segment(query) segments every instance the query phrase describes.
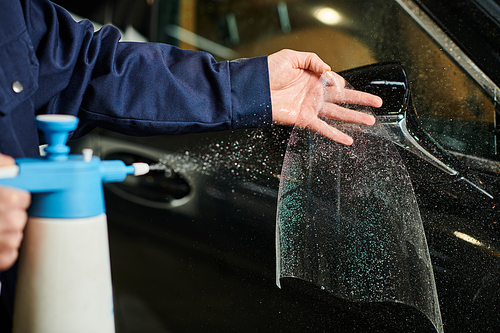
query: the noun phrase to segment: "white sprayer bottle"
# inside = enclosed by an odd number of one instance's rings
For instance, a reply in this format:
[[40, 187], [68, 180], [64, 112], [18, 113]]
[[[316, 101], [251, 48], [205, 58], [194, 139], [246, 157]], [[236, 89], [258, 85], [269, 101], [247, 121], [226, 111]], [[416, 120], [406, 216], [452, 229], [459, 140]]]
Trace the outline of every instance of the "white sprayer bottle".
[[66, 115], [42, 115], [37, 117], [38, 128], [42, 131], [48, 144], [45, 157], [16, 159], [16, 166], [0, 169], [0, 185], [24, 189], [32, 192], [32, 203], [28, 211], [29, 217], [22, 246], [20, 252], [18, 276], [14, 306], [13, 333], [70, 333], [83, 332], [88, 333], [115, 332], [108, 237], [102, 183], [123, 181], [128, 174], [140, 175], [149, 172], [149, 165], [140, 163], [128, 167], [121, 161], [102, 161], [89, 151], [81, 155], [68, 155], [70, 149], [65, 145], [69, 132], [75, 130], [79, 119]]

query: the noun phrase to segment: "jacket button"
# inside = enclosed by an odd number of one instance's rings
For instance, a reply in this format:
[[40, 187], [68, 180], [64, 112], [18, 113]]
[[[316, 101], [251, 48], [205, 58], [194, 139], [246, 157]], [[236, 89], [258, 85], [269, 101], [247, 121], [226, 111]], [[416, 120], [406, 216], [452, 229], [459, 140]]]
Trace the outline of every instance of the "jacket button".
[[12, 83], [12, 90], [16, 93], [20, 93], [22, 92], [24, 88], [21, 82], [19, 81], [15, 81], [13, 82]]

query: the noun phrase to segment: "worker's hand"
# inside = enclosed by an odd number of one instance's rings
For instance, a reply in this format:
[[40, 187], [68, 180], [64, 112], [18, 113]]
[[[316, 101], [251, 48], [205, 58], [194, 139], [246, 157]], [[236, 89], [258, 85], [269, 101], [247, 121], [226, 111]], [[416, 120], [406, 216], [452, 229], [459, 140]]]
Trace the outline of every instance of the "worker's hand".
[[294, 125], [310, 129], [335, 141], [349, 145], [353, 143], [352, 138], [324, 122], [320, 117], [360, 124], [371, 125], [375, 124], [375, 118], [370, 115], [339, 106], [338, 103], [356, 104], [377, 107], [382, 106], [382, 100], [377, 96], [351, 89], [346, 86], [346, 81], [339, 75], [331, 71], [330, 67], [315, 54], [285, 50], [269, 55], [268, 60], [273, 118], [275, 124]]
[[[0, 271], [8, 270], [14, 264], [17, 259], [19, 250], [23, 236], [23, 231], [27, 222], [27, 209], [30, 205], [31, 199], [29, 192], [0, 186]], [[0, 167], [15, 165], [14, 158], [6, 155], [0, 154]]]

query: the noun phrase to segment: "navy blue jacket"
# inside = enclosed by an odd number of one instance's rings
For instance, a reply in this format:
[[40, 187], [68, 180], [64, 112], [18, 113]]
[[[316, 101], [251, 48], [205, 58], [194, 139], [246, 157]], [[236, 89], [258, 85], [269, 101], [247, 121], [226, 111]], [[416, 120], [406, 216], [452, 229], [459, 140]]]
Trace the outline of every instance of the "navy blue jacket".
[[[81, 136], [95, 127], [99, 127], [134, 136], [174, 134], [268, 126], [272, 123], [267, 57], [218, 63], [206, 53], [181, 50], [165, 44], [149, 43], [121, 43], [119, 30], [107, 25], [95, 34], [93, 25], [87, 20], [76, 23], [65, 10], [47, 0], [0, 0], [0, 152], [14, 157], [33, 156], [38, 154], [39, 139], [34, 120], [36, 114], [61, 113], [76, 115], [80, 118], [80, 123], [72, 138]], [[9, 272], [2, 273], [2, 298], [10, 312], [12, 304], [12, 277]]]

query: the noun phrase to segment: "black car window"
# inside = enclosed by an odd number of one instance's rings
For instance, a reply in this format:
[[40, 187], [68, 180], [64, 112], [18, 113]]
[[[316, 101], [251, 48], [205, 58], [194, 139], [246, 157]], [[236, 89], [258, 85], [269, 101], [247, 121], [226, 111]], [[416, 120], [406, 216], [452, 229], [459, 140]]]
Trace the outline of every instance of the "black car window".
[[[234, 57], [250, 57], [268, 54], [283, 48], [315, 51], [337, 71], [376, 62], [399, 61], [404, 65], [409, 74], [416, 110], [424, 128], [436, 141], [449, 150], [489, 158], [496, 156], [495, 127], [495, 109], [493, 101], [443, 49], [393, 0], [380, 0], [375, 2], [368, 0], [326, 0], [321, 1], [235, 0], [222, 1], [210, 0], [182, 1], [177, 16], [167, 15], [160, 17], [158, 37], [162, 35], [184, 48], [206, 49], [220, 58], [230, 49]], [[185, 34], [185, 30], [194, 32], [199, 39]], [[204, 43], [204, 39], [210, 40], [213, 44]]]

